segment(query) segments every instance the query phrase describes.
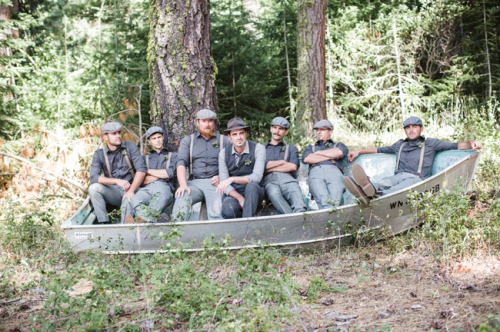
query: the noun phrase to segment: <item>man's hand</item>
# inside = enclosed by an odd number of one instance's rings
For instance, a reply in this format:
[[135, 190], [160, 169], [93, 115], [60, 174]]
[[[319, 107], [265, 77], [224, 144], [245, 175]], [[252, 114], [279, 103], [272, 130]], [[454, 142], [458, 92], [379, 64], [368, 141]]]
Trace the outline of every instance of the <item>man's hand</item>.
[[472, 149], [476, 150], [481, 149], [482, 149], [482, 145], [480, 141], [476, 140], [472, 140], [468, 143], [470, 143]]
[[186, 185], [182, 186], [181, 186], [176, 190], [175, 197], [175, 198], [179, 198], [183, 197], [185, 192], [187, 192], [189, 194], [191, 193], [189, 187]]
[[229, 178], [223, 181], [221, 181], [217, 187], [216, 192], [222, 195], [224, 194], [228, 186], [229, 186], [233, 183], [233, 179], [234, 178], [230, 177]]
[[116, 181], [116, 185], [120, 186], [125, 190], [123, 191], [128, 191], [128, 189], [129, 189], [131, 185], [128, 181], [121, 179], [115, 179]]
[[359, 155], [360, 154], [360, 150], [357, 150], [349, 152], [348, 157], [348, 161], [351, 162], [355, 160]]
[[215, 177], [214, 175], [211, 179], [211, 184], [215, 186], [218, 186], [220, 182], [219, 177], [217, 174]]
[[242, 195], [241, 197], [237, 198], [239, 205], [240, 203], [241, 208], [243, 208], [245, 199], [244, 198]]
[[130, 190], [129, 190], [127, 191], [126, 191], [122, 199], [122, 201], [126, 199], [128, 199], [130, 201], [131, 199], [134, 195], [134, 191]]

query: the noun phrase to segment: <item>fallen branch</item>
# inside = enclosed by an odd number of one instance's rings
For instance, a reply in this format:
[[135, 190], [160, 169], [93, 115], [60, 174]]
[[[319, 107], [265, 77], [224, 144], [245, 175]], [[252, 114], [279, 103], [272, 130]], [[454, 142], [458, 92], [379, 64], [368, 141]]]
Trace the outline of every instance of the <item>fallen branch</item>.
[[9, 154], [8, 153], [0, 152], [0, 155], [20, 161], [25, 164], [29, 165], [29, 166], [56, 178], [64, 181], [76, 187], [82, 191], [86, 194], [88, 193], [87, 189], [83, 187], [79, 184], [76, 182], [72, 180], [56, 174], [39, 167], [30, 161], [24, 158]]

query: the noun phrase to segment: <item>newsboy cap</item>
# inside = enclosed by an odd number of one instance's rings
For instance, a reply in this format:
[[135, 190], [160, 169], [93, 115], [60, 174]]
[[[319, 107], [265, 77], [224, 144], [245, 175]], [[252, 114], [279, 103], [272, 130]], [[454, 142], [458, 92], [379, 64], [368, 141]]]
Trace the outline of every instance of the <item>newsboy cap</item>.
[[157, 126], [153, 126], [147, 130], [145, 134], [147, 140], [148, 139], [149, 139], [151, 135], [155, 134], [156, 133], [161, 133], [163, 136], [164, 132], [162, 128]]
[[289, 123], [285, 118], [281, 117], [275, 117], [271, 122], [271, 126], [275, 126], [274, 125], [282, 127], [286, 129], [288, 129], [290, 124]]
[[203, 119], [210, 119], [217, 120], [217, 118], [216, 114], [212, 111], [208, 109], [203, 109], [197, 112], [197, 118], [198, 120]]
[[314, 124], [313, 129], [328, 129], [332, 130], [333, 128], [333, 124], [328, 120], [321, 120]]
[[108, 122], [103, 125], [101, 131], [102, 135], [110, 133], [121, 132], [122, 130], [122, 126], [120, 123], [116, 122]]
[[423, 123], [421, 119], [417, 117], [413, 116], [412, 116], [408, 118], [403, 122], [403, 127], [405, 128], [410, 125], [416, 125], [423, 126]]
[[234, 118], [230, 119], [227, 125], [227, 129], [223, 131], [225, 132], [223, 133], [228, 133], [233, 130], [243, 129], [247, 130], [251, 128], [250, 126], [246, 126], [244, 121], [240, 118]]

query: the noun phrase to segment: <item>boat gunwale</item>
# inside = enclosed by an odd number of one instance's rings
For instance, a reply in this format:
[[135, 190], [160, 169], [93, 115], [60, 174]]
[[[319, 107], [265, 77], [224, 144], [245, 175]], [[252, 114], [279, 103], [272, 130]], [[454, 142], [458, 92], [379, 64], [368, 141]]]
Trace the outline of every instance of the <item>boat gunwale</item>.
[[[288, 218], [294, 216], [313, 216], [316, 214], [332, 213], [352, 208], [359, 205], [354, 203], [333, 208], [329, 208], [296, 213], [261, 216], [242, 218], [223, 219], [215, 220], [199, 220], [176, 222], [148, 223], [126, 224], [117, 223], [111, 224], [73, 225], [71, 221], [76, 214], [86, 207], [86, 202], [90, 200], [88, 196], [75, 213], [61, 224], [61, 228], [65, 230], [94, 228], [145, 228], [167, 226], [190, 226], [207, 224], [236, 223], [240, 223], [262, 221], [277, 219]], [[421, 186], [444, 174], [451, 169], [457, 167], [468, 159], [477, 158], [472, 173], [473, 175], [477, 166], [479, 151], [475, 150], [468, 150], [473, 152], [437, 173], [422, 181], [401, 189], [401, 190], [376, 198], [371, 201], [370, 205], [366, 206], [360, 206], [361, 209], [368, 209], [372, 203], [379, 203], [383, 200], [387, 200], [393, 196], [398, 195], [405, 191], [410, 191], [414, 188]], [[472, 175], [468, 185], [472, 184]]]

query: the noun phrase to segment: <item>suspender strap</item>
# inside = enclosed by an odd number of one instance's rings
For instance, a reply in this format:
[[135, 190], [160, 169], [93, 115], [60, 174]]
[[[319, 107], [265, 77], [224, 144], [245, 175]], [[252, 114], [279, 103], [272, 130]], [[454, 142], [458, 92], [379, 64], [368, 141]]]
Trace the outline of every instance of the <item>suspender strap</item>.
[[[133, 177], [135, 176], [135, 172], [133, 168], [129, 158], [127, 152], [126, 148], [122, 147], [121, 150], [122, 154], [124, 157], [127, 164], [129, 168], [129, 170]], [[108, 157], [106, 153], [103, 148], [103, 152], [105, 163], [106, 169], [108, 173], [109, 177], [112, 177], [111, 169]], [[148, 166], [149, 169], [148, 159], [146, 159], [146, 163]]]
[[108, 157], [104, 149], [102, 150], [103, 152], [105, 163], [106, 169], [108, 173], [108, 176], [111, 177], [112, 177], [110, 165]]
[[[423, 163], [424, 159], [425, 147], [425, 141], [424, 141], [421, 148], [419, 160], [419, 163], [417, 171], [417, 175], [420, 176], [422, 171]], [[397, 158], [396, 165], [395, 174], [396, 174], [399, 168], [400, 159], [403, 148], [406, 143], [407, 142], [403, 142], [399, 150]]]
[[424, 141], [422, 146], [421, 149], [419, 164], [417, 172], [417, 175], [420, 176], [422, 171], [423, 163], [424, 159], [425, 145], [425, 141]]
[[171, 159], [172, 153], [173, 152], [169, 152], [168, 155], [167, 160], [166, 169], [167, 171], [170, 166]]
[[312, 152], [315, 153], [315, 144], [313, 144], [312, 147]]
[[192, 165], [192, 161], [193, 157], [192, 156], [194, 141], [194, 134], [191, 134], [190, 137], [191, 140], [190, 145], [189, 157], [190, 156], [189, 173], [189, 174], [191, 178], [193, 174]]
[[289, 145], [285, 144], [285, 148], [284, 161], [287, 161], [289, 152]]
[[220, 139], [219, 147], [220, 152], [224, 147], [224, 135], [219, 134], [219, 141]]
[[129, 170], [133, 177], [135, 177], [135, 172], [133, 168], [129, 158], [127, 152], [126, 148], [122, 148], [122, 153], [129, 168]]
[[396, 162], [396, 166], [394, 174], [396, 174], [398, 172], [400, 160], [401, 155], [403, 148], [406, 143], [407, 142], [403, 142], [401, 146], [400, 147], [397, 158]]
[[149, 164], [149, 155], [146, 155], [146, 159], [145, 160], [148, 171], [150, 169]]

